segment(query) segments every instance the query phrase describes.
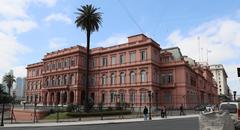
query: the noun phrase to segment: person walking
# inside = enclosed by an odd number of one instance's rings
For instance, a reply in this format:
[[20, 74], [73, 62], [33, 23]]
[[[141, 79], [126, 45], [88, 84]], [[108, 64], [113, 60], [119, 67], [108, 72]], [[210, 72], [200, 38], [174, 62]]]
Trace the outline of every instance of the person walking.
[[165, 105], [163, 108], [163, 118], [167, 118], [167, 109]]
[[146, 121], [148, 116], [148, 109], [145, 105], [143, 112], [144, 116], [144, 121]]
[[164, 118], [164, 107], [162, 105], [161, 110], [161, 118]]
[[180, 109], [180, 116], [183, 115], [185, 115], [184, 112], [183, 104], [181, 104]]

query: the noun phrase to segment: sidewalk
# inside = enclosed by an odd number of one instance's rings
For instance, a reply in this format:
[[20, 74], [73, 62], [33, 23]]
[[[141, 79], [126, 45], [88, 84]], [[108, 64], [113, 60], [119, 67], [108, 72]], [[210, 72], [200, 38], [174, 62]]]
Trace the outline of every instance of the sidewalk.
[[[121, 123], [139, 122], [145, 121], [142, 119], [144, 118], [136, 118], [134, 119], [125, 119], [109, 120], [102, 120], [90, 121], [86, 121], [70, 122], [63, 122], [55, 123], [57, 122], [53, 123], [40, 123], [32, 124], [34, 123], [18, 124], [5, 124], [4, 127], [43, 127], [48, 126], [46, 127], [55, 126], [62, 126], [79, 125], [91, 125], [104, 124]], [[198, 117], [200, 116], [196, 114], [196, 115], [177, 116], [169, 116], [168, 118], [154, 117], [153, 116], [152, 120], [167, 120], [174, 119], [187, 118]]]

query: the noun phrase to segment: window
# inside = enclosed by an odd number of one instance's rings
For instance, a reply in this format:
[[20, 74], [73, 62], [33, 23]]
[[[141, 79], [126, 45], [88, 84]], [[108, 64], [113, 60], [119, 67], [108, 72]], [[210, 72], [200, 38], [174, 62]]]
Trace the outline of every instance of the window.
[[140, 103], [146, 103], [146, 92], [141, 92], [140, 95]]
[[135, 83], [136, 79], [136, 75], [135, 72], [132, 71], [130, 74], [130, 83]]
[[112, 66], [113, 65], [117, 64], [116, 63], [116, 56], [112, 56], [111, 59]]
[[125, 56], [126, 55], [122, 54], [120, 56], [120, 64], [124, 64], [125, 62]]
[[130, 52], [130, 62], [135, 62], [136, 60], [136, 53], [134, 52]]
[[131, 105], [135, 103], [135, 93], [134, 92], [130, 92], [130, 101]]
[[141, 53], [141, 61], [143, 61], [147, 59], [147, 55], [146, 50], [142, 50]]
[[120, 84], [124, 84], [125, 82], [125, 74], [126, 73], [122, 72], [120, 74]]
[[107, 57], [103, 57], [102, 60], [102, 66], [107, 66]]
[[94, 76], [92, 76], [91, 81], [91, 85], [94, 86], [96, 85], [96, 77]]
[[66, 63], [66, 67], [69, 67], [70, 63], [70, 59], [68, 57], [65, 61]]
[[169, 73], [164, 72], [166, 73], [161, 74], [160, 79], [160, 84], [164, 85], [168, 84], [172, 84], [173, 82], [173, 77], [172, 72], [167, 72]]
[[72, 57], [70, 63], [71, 61], [71, 66], [75, 66], [75, 57]]
[[115, 93], [113, 92], [111, 92], [110, 97], [110, 102], [112, 103], [116, 102], [114, 101], [115, 99]]
[[62, 65], [61, 66], [61, 61], [58, 61], [58, 69], [60, 69]]
[[164, 93], [163, 102], [166, 103], [172, 103], [172, 96], [171, 92], [166, 92]]
[[124, 93], [120, 93], [120, 102], [123, 103], [125, 102], [125, 94]]
[[142, 71], [141, 72], [141, 82], [146, 82], [146, 71], [144, 70]]
[[97, 59], [95, 57], [93, 60], [93, 67], [96, 67], [97, 63]]
[[115, 74], [113, 72], [111, 75], [111, 85], [115, 84]]
[[102, 103], [106, 102], [105, 101], [105, 93], [102, 93]]
[[108, 76], [104, 75], [102, 77], [102, 85], [106, 85], [107, 83], [107, 77]]
[[196, 87], [196, 78], [191, 76], [191, 82], [190, 80], [191, 85]]

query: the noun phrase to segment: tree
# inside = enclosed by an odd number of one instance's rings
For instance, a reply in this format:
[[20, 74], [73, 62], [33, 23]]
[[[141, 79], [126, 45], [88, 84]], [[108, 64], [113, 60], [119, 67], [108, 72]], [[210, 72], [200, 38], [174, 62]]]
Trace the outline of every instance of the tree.
[[10, 97], [10, 95], [8, 93], [4, 92], [4, 87], [1, 83], [0, 86], [0, 104], [2, 104], [2, 108], [1, 113], [2, 113], [1, 118], [1, 122], [0, 126], [3, 126], [4, 124], [3, 120], [4, 122], [4, 114], [5, 108], [5, 104], [7, 104], [11, 102], [12, 102], [12, 97]]
[[85, 5], [80, 8], [77, 9], [78, 12], [76, 12], [77, 16], [75, 22], [76, 26], [82, 30], [86, 32], [87, 42], [87, 47], [86, 72], [86, 78], [85, 83], [86, 81], [84, 88], [85, 97], [84, 106], [84, 110], [87, 111], [89, 110], [88, 103], [88, 91], [89, 77], [88, 79], [89, 73], [89, 64], [90, 40], [91, 33], [95, 31], [98, 31], [102, 21], [102, 13], [100, 12], [98, 12], [98, 8], [96, 8], [92, 5], [91, 4], [89, 5]]
[[15, 81], [15, 76], [13, 74], [9, 73], [7, 74], [3, 77], [3, 83], [4, 81], [7, 85], [8, 89], [8, 93], [10, 96], [11, 89], [13, 85], [13, 84], [16, 80]]
[[4, 91], [5, 87], [1, 84], [0, 85], [0, 95], [2, 95]]

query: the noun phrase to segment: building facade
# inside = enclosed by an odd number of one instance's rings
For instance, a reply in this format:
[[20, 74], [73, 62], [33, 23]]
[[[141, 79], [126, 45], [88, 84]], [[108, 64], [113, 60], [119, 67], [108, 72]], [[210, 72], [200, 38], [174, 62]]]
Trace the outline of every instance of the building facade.
[[[122, 44], [105, 48], [100, 47], [91, 49], [90, 54], [90, 64], [89, 89], [89, 94], [95, 105], [102, 104], [106, 106], [114, 106], [118, 103], [126, 103], [132, 106], [140, 106], [149, 105], [150, 100], [154, 107], [158, 107], [162, 105], [166, 105], [170, 107], [179, 107], [182, 103], [187, 107], [192, 107], [202, 103], [209, 103], [213, 104], [217, 102], [216, 96], [217, 92], [216, 86], [212, 74], [207, 66], [202, 66], [194, 62], [192, 65], [182, 56], [179, 48], [161, 49], [159, 44], [150, 38], [142, 34], [130, 36], [127, 43]], [[76, 46], [49, 53], [45, 55], [41, 62], [34, 64], [27, 65], [27, 75], [26, 98], [27, 102], [32, 103], [35, 101], [44, 105], [69, 104], [74, 104], [83, 105], [84, 101], [84, 93], [86, 62], [86, 48], [79, 46]]]
[[224, 95], [230, 98], [232, 94], [231, 95], [231, 91], [227, 83], [227, 80], [228, 76], [225, 70], [223, 65], [222, 64], [218, 64], [216, 65], [210, 65], [210, 68], [214, 76], [213, 78], [214, 78], [217, 83], [218, 89], [218, 94], [220, 95]]
[[17, 76], [16, 81], [14, 85], [14, 89], [12, 90], [17, 99], [19, 99], [24, 98], [25, 94], [25, 79], [27, 78], [18, 77]]

